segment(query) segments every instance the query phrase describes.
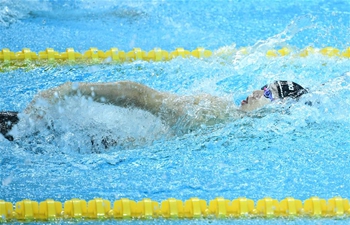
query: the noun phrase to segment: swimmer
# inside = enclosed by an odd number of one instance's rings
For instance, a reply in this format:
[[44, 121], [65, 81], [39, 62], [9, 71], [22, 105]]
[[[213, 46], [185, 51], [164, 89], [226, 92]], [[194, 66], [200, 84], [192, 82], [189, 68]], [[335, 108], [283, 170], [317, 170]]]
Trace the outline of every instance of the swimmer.
[[[45, 110], [42, 105], [49, 104], [55, 104], [63, 100], [67, 97], [78, 95], [90, 98], [94, 101], [104, 104], [110, 104], [121, 107], [128, 107], [141, 109], [147, 111], [160, 118], [169, 126], [176, 126], [179, 121], [186, 121], [185, 127], [191, 130], [203, 124], [208, 125], [212, 125], [234, 119], [243, 117], [246, 113], [263, 107], [278, 100], [289, 98], [297, 99], [308, 91], [298, 84], [290, 81], [276, 81], [268, 85], [263, 86], [260, 90], [256, 90], [244, 100], [241, 101], [240, 107], [238, 107], [230, 100], [207, 94], [203, 94], [190, 96], [181, 96], [167, 92], [160, 92], [144, 85], [138, 83], [127, 81], [111, 83], [73, 83], [69, 82], [57, 87], [40, 92], [32, 101], [24, 111], [24, 113], [29, 115], [33, 120], [38, 120], [45, 115]], [[9, 133], [15, 123], [19, 123], [18, 112], [0, 112], [0, 129], [5, 138], [11, 141], [14, 139]]]

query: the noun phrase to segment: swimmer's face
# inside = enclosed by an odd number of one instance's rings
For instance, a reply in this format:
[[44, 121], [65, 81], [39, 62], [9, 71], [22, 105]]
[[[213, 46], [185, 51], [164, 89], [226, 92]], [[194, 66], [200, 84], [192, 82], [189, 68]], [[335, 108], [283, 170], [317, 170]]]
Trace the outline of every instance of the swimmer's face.
[[[243, 111], [247, 111], [246, 112], [255, 110], [264, 106], [270, 103], [271, 103], [271, 99], [268, 98], [264, 96], [264, 90], [254, 90], [251, 95], [249, 95], [246, 99], [241, 101], [241, 105], [240, 109]], [[277, 90], [275, 86], [274, 85], [270, 85], [269, 88], [271, 90], [273, 97], [278, 96]]]

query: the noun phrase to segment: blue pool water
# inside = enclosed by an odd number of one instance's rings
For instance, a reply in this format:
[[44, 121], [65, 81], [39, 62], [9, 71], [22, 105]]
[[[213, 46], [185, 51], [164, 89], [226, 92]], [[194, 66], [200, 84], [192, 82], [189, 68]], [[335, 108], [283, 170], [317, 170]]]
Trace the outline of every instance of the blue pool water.
[[[39, 202], [51, 197], [62, 202], [73, 198], [92, 199], [98, 196], [112, 201], [125, 197], [137, 201], [147, 197], [159, 202], [171, 197], [184, 200], [194, 196], [208, 201], [219, 196], [232, 199], [244, 196], [255, 201], [268, 196], [280, 200], [290, 196], [303, 200], [316, 196], [327, 199], [337, 196], [348, 198], [350, 194], [349, 158], [350, 100], [350, 58], [328, 57], [316, 53], [306, 58], [292, 56], [272, 58], [264, 57], [267, 50], [288, 46], [298, 51], [308, 46], [319, 48], [331, 46], [342, 50], [350, 46], [350, 4], [346, 1], [310, 1], [291, 3], [282, 1], [215, 1], [102, 1], [36, 1], [4, 0], [0, 11], [0, 49], [7, 48], [17, 52], [26, 47], [37, 52], [50, 47], [62, 52], [70, 46], [81, 53], [93, 46], [105, 51], [115, 46], [127, 52], [136, 46], [148, 51], [157, 46], [170, 52], [179, 47], [192, 50], [200, 46], [213, 51], [214, 55], [208, 59], [179, 58], [166, 62], [149, 62], [139, 61], [123, 64], [79, 65], [27, 67], [0, 72], [0, 110], [22, 111], [38, 91], [59, 85], [68, 81], [83, 81], [100, 82], [130, 80], [142, 83], [156, 89], [184, 95], [206, 93], [231, 99], [237, 104], [254, 90], [277, 79], [292, 80], [310, 89], [310, 93], [302, 97], [299, 102], [288, 102], [282, 105], [271, 105], [244, 118], [213, 126], [204, 126], [190, 133], [181, 134], [181, 129], [170, 129], [158, 118], [144, 111], [102, 105], [83, 99], [67, 99], [66, 105], [51, 108], [47, 116], [55, 120], [54, 129], [49, 130], [42, 124], [33, 125], [21, 122], [13, 132], [16, 142], [9, 142], [0, 136], [0, 198], [13, 203], [28, 198]], [[316, 223], [306, 219], [288, 221], [278, 220], [235, 220], [236, 223]], [[119, 144], [106, 150], [100, 142], [106, 136], [117, 137]], [[164, 221], [158, 223], [227, 223], [233, 221]], [[317, 223], [348, 223], [349, 220], [318, 219]], [[241, 47], [250, 47], [250, 54], [242, 56], [234, 52]], [[313, 106], [305, 105], [305, 101], [313, 101]], [[131, 221], [135, 223], [153, 223], [145, 221]], [[91, 138], [97, 143], [92, 146]]]

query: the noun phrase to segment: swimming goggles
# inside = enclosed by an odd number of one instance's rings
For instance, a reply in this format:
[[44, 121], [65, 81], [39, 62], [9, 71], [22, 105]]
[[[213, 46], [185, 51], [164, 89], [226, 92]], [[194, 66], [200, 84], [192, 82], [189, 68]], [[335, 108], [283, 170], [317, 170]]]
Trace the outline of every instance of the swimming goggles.
[[272, 93], [270, 89], [266, 87], [264, 87], [263, 91], [264, 89], [264, 97], [267, 98], [269, 98], [272, 102], [274, 99]]

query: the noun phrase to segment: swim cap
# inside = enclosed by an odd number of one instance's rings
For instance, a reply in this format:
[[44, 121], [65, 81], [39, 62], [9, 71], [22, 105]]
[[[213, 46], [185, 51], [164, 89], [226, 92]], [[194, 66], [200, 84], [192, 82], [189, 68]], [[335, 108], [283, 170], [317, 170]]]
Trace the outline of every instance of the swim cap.
[[278, 97], [282, 99], [288, 97], [294, 98], [294, 99], [298, 98], [302, 95], [309, 92], [304, 88], [300, 85], [294, 82], [288, 81], [275, 81], [275, 82], [269, 85], [266, 85], [261, 88], [261, 90], [263, 90], [273, 85], [276, 87], [278, 93]]
[[8, 132], [12, 129], [13, 125], [17, 124], [19, 120], [18, 116], [18, 112], [11, 112], [7, 111], [9, 112], [0, 112], [0, 131], [3, 136], [7, 139], [11, 141], [13, 141], [13, 137], [10, 135], [8, 135]]

